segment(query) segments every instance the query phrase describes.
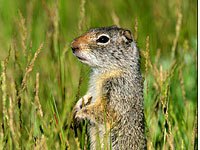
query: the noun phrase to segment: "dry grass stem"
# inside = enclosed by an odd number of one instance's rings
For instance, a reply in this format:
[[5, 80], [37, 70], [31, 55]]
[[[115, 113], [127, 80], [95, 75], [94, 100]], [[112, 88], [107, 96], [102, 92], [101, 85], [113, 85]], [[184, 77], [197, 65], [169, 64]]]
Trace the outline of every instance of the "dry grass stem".
[[58, 49], [58, 41], [59, 29], [58, 24], [59, 26], [59, 14], [58, 10], [59, 12], [58, 7], [58, 0], [56, 0], [56, 4], [54, 10], [53, 20], [54, 32], [53, 36], [54, 38], [54, 48], [56, 51], [57, 52], [58, 52], [57, 47]]
[[39, 99], [39, 73], [37, 73], [36, 76], [36, 81], [35, 94], [35, 101], [37, 109], [37, 111], [41, 118], [42, 116], [43, 118], [43, 113], [41, 105]]
[[1, 123], [0, 126], [0, 150], [3, 150], [4, 144], [4, 136], [3, 127], [3, 123]]
[[79, 140], [77, 139], [79, 138], [75, 138], [75, 142], [77, 147], [77, 150], [81, 150], [80, 146], [81, 147]]
[[146, 39], [146, 48], [144, 53], [145, 61], [145, 75], [147, 78], [147, 74], [149, 70], [149, 67], [152, 68], [152, 64], [150, 58], [150, 53], [149, 40], [149, 36], [147, 36]]
[[29, 75], [32, 71], [34, 66], [35, 60], [36, 60], [38, 56], [41, 51], [42, 47], [43, 49], [43, 45], [42, 43], [35, 53], [34, 56], [29, 64], [26, 68], [26, 71], [23, 78], [20, 91], [19, 90], [19, 95], [23, 92], [26, 86], [27, 80], [27, 79]]
[[7, 80], [6, 73], [7, 66], [9, 59], [10, 55], [10, 51], [9, 49], [9, 54], [5, 60], [3, 61], [1, 61], [2, 72], [1, 75], [1, 81], [2, 97], [2, 115], [3, 121], [2, 119], [0, 134], [1, 134], [0, 145], [3, 147], [0, 147], [1, 148], [3, 149], [4, 141], [3, 142], [4, 136], [6, 131], [5, 131], [8, 125], [8, 114], [6, 106], [7, 102], [7, 83], [6, 85]]
[[173, 77], [174, 73], [174, 71], [175, 71], [177, 67], [177, 63], [175, 59], [171, 64], [169, 69], [166, 74], [166, 79], [171, 79]]
[[80, 9], [80, 19], [78, 25], [79, 32], [80, 31], [82, 31], [85, 24], [85, 6], [86, 0], [81, 0]]
[[157, 49], [157, 51], [155, 59], [155, 64], [158, 64], [160, 57], [161, 49]]
[[134, 39], [137, 43], [138, 35], [138, 20], [136, 16], [134, 24]]
[[151, 141], [147, 141], [147, 149], [149, 150], [153, 150], [153, 143]]
[[198, 119], [198, 114], [197, 116], [198, 112], [196, 110], [196, 115], [194, 121], [193, 130], [192, 137], [192, 141], [191, 148], [194, 148], [196, 150], [197, 149], [196, 144], [198, 143], [195, 143], [199, 141], [197, 141], [198, 139], [198, 121], [197, 123]]
[[175, 52], [177, 45], [180, 32], [182, 21], [182, 13], [180, 12], [178, 12], [178, 16], [176, 26], [176, 33], [175, 37], [173, 41], [172, 50], [172, 58], [176, 57], [175, 56]]
[[34, 145], [34, 150], [47, 150], [48, 148], [46, 143], [46, 139], [44, 135], [43, 134], [40, 138], [36, 139], [35, 146]]
[[18, 138], [16, 129], [17, 129], [14, 123], [14, 115], [13, 117], [14, 113], [13, 100], [10, 96], [9, 99], [9, 105], [10, 103], [9, 107], [9, 111], [8, 109], [9, 115], [9, 125], [12, 136], [13, 142], [16, 148], [19, 149]]
[[2, 105], [3, 109], [2, 112], [3, 110], [3, 119], [4, 129], [7, 123], [8, 117], [7, 108], [6, 110], [7, 96], [7, 92], [6, 77], [6, 68], [5, 61], [3, 61], [1, 62], [2, 72], [1, 76], [2, 80], [2, 86], [1, 84], [2, 93], [2, 99], [3, 107]]
[[70, 144], [68, 140], [66, 138], [66, 145], [68, 150], [71, 150]]
[[119, 27], [120, 27], [119, 18], [116, 14], [115, 11], [112, 11], [111, 15], [112, 17], [113, 23]]
[[19, 25], [20, 33], [19, 31], [21, 39], [21, 44], [24, 56], [25, 54], [25, 57], [27, 52], [26, 51], [27, 48], [26, 47], [27, 33], [27, 29], [25, 23], [25, 19], [20, 11], [18, 11], [19, 13], [20, 20], [19, 21]]

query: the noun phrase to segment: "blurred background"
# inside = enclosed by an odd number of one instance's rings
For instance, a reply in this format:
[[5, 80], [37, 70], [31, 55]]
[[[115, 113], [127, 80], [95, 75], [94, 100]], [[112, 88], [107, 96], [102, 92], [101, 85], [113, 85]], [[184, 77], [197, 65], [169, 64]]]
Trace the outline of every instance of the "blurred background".
[[75, 132], [71, 127], [71, 112], [74, 105], [79, 98], [85, 94], [87, 87], [90, 71], [89, 67], [80, 63], [73, 55], [70, 48], [70, 44], [73, 39], [90, 28], [115, 25], [131, 30], [140, 49], [142, 74], [144, 78], [144, 96], [146, 133], [147, 139], [148, 149], [197, 149], [197, 1], [191, 0], [143, 0], [139, 1], [133, 0], [50, 0], [0, 0], [0, 58], [1, 62], [0, 69], [1, 77], [0, 104], [0, 121], [1, 125], [0, 130], [0, 148], [5, 149], [89, 149], [88, 138], [86, 135], [86, 125], [83, 123], [83, 128]]

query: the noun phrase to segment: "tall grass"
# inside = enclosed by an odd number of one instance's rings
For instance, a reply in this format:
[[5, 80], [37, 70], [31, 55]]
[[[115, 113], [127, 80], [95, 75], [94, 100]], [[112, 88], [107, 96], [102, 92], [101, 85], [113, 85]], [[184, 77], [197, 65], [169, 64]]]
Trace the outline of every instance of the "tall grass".
[[75, 131], [71, 128], [72, 116], [72, 109], [77, 100], [86, 93], [90, 69], [86, 65], [82, 65], [72, 54], [70, 48], [70, 42], [87, 29], [94, 27], [106, 26], [115, 24], [125, 28], [131, 29], [140, 49], [142, 73], [144, 78], [144, 95], [146, 131], [148, 149], [197, 149], [197, 26], [197, 9], [196, 2], [189, 0], [150, 1], [146, 0], [140, 1], [125, 0], [105, 1], [87, 1], [83, 0], [77, 1], [62, 0], [58, 1], [35, 0], [31, 1], [19, 0], [21, 1], [4, 0], [0, 0], [0, 56], [1, 60], [0, 73], [0, 88], [0, 103], [1, 116], [0, 123], [0, 149], [88, 149], [88, 140], [86, 134], [85, 124], [83, 124], [83, 128]]

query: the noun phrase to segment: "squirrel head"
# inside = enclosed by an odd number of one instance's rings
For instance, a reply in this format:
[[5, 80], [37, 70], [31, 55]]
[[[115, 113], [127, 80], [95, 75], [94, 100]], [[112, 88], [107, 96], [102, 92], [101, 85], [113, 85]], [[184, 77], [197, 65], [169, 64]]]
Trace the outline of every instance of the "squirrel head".
[[75, 56], [82, 62], [88, 64], [88, 65], [96, 68], [113, 69], [121, 67], [123, 68], [125, 67], [129, 67], [135, 63], [137, 63], [139, 57], [138, 50], [132, 36], [131, 31], [115, 26], [110, 26], [112, 27], [104, 27], [91, 29], [87, 32], [74, 40], [71, 45], [72, 50]]

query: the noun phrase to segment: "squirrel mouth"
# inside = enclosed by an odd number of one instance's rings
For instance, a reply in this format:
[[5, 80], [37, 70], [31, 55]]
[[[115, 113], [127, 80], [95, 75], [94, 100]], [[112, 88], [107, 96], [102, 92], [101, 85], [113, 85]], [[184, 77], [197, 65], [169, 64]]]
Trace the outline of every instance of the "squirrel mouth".
[[84, 57], [78, 52], [73, 52], [73, 53], [78, 59], [78, 60], [82, 61], [86, 61], [88, 60]]
[[76, 56], [79, 60], [84, 61], [86, 61], [86, 59], [82, 57], [78, 56]]
[[81, 61], [86, 61], [86, 59], [85, 58], [81, 56], [76, 53], [73, 54]]

